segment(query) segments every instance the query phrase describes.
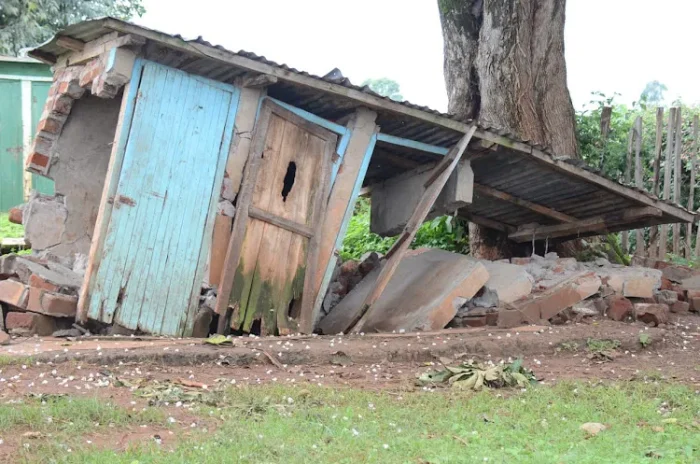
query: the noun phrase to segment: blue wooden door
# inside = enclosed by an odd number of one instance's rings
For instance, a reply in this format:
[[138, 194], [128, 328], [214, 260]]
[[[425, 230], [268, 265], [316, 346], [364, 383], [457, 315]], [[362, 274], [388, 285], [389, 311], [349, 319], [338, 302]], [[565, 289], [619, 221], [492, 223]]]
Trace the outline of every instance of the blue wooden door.
[[[239, 93], [236, 88], [149, 62], [138, 62], [136, 73], [141, 73], [138, 93], [123, 154], [123, 161], [116, 193], [111, 200], [113, 207], [99, 261], [90, 286], [88, 317], [102, 321], [118, 323], [128, 328], [172, 336], [190, 335], [209, 249], [214, 217], [230, 143]], [[137, 76], [133, 76], [132, 83], [139, 81]]]

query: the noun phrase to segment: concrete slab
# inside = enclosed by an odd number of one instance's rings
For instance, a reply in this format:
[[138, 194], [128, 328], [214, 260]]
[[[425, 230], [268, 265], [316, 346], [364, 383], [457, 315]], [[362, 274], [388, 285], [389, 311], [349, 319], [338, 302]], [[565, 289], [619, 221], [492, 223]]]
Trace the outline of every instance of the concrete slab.
[[[371, 317], [365, 325], [365, 332], [420, 331], [442, 329], [454, 317], [459, 307], [468, 299], [472, 298], [488, 279], [489, 275], [484, 265], [465, 256], [436, 249], [412, 251], [402, 260], [395, 274], [374, 306]], [[370, 291], [380, 272], [379, 268], [374, 270], [353, 289], [319, 324], [320, 330], [326, 334], [335, 334], [346, 331], [361, 309], [361, 305]]]

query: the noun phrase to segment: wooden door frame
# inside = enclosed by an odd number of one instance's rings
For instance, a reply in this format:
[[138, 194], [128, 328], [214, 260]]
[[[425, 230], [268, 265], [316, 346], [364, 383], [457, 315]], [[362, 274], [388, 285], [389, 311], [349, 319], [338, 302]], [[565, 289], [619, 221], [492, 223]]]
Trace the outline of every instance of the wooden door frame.
[[[97, 217], [95, 222], [87, 266], [80, 291], [76, 321], [86, 322], [88, 318], [90, 299], [96, 280], [97, 274], [103, 255], [103, 249], [112, 215], [113, 201], [117, 191], [122, 172], [123, 163], [136, 108], [143, 71], [146, 64], [171, 69], [188, 74], [192, 78], [203, 81], [220, 89], [230, 91], [232, 95], [221, 145], [208, 212], [196, 275], [201, 285], [204, 269], [202, 260], [210, 246], [218, 196], [224, 176], [224, 171], [233, 134], [235, 119], [240, 97], [240, 89], [235, 86], [208, 79], [174, 68], [141, 58], [135, 59], [130, 81], [125, 83], [117, 125], [115, 131], [115, 142], [112, 147]], [[194, 322], [193, 314], [188, 314], [184, 333], [190, 333]], [[199, 297], [198, 292], [192, 292], [188, 310], [192, 308], [195, 297]], [[192, 286], [198, 285], [196, 279]]]
[[326, 145], [320, 165], [322, 176], [314, 201], [314, 209], [312, 213], [310, 231], [303, 228], [292, 229], [291, 225], [278, 221], [275, 225], [308, 237], [310, 242], [307, 249], [306, 266], [301, 311], [299, 321], [300, 328], [304, 325], [312, 324], [313, 307], [315, 302], [313, 281], [318, 259], [318, 243], [322, 234], [323, 219], [330, 192], [332, 171], [331, 162], [338, 145], [338, 138], [336, 133], [307, 118], [269, 98], [263, 98], [254, 130], [251, 147], [245, 168], [230, 240], [221, 277], [221, 283], [217, 298], [216, 311], [220, 316], [218, 332], [222, 333], [230, 327], [232, 321], [239, 317], [240, 304], [230, 314], [228, 310], [235, 274], [239, 264], [248, 223], [250, 217], [265, 220], [260, 214], [260, 210], [251, 205], [255, 181], [258, 176], [271, 116], [273, 113], [285, 120], [326, 141]]

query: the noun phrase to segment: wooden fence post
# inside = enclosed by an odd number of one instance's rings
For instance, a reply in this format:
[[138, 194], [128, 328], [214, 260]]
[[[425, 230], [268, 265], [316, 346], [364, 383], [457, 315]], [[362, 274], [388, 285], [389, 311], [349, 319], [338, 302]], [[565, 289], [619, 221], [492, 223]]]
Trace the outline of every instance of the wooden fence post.
[[[624, 176], [624, 180], [625, 184], [629, 186], [631, 184], [632, 170], [632, 158], [634, 143], [634, 134], [635, 130], [633, 126], [629, 132], [628, 141], [628, 145], [626, 162]], [[629, 253], [629, 243], [628, 238], [629, 234], [628, 231], [621, 231], [621, 245], [622, 249], [625, 254]]]
[[[659, 197], [660, 171], [660, 163], [662, 151], [663, 129], [664, 108], [658, 106], [656, 116], [656, 126], [655, 153], [653, 169], [653, 187], [652, 192], [654, 196]], [[659, 258], [664, 259], [659, 256], [658, 238], [659, 232], [659, 226], [652, 226], [650, 234], [649, 245], [649, 256], [653, 258]]]
[[[675, 122], [677, 110], [676, 108], [669, 108], [669, 117], [667, 127], [666, 156], [664, 170], [664, 179], [663, 200], [670, 200], [670, 194], [672, 166], [673, 140], [674, 140], [673, 133], [675, 126]], [[661, 234], [659, 242], [659, 259], [664, 260], [666, 259], [667, 244], [668, 238], [668, 226], [665, 224], [661, 226]]]
[[[693, 132], [693, 144], [690, 153], [690, 169], [691, 169], [689, 190], [688, 207], [688, 211], [694, 211], [694, 195], [696, 176], [696, 160], [698, 153], [699, 115], [694, 115], [692, 126]], [[692, 255], [692, 249], [693, 223], [686, 224], [686, 253], [685, 255], [686, 259], [691, 259]], [[696, 243], [696, 255], [697, 253], [697, 241]]]
[[[635, 121], [634, 127], [635, 141], [635, 183], [636, 187], [643, 190], [643, 177], [641, 155], [643, 133], [642, 130], [642, 117], [638, 116]], [[642, 229], [636, 229], [636, 244], [635, 255], [642, 257], [645, 255], [644, 230]]]
[[601, 115], [600, 126], [602, 142], [601, 152], [599, 165], [599, 169], [603, 171], [607, 147], [611, 120], [612, 110], [612, 106], [605, 106], [602, 108]]
[[[676, 117], [674, 149], [674, 181], [673, 200], [675, 204], [680, 206], [681, 200], [681, 190], [680, 186], [681, 178], [681, 157], [680, 159], [682, 148], [682, 120], [681, 109], [680, 106], [677, 110]], [[680, 223], [675, 223], [673, 226], [673, 251], [674, 255], [680, 255]]]

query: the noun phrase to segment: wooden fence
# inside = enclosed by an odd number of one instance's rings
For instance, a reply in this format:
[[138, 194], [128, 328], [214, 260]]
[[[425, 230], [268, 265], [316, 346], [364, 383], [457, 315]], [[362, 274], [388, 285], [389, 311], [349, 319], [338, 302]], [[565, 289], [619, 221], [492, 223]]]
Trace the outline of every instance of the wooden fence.
[[[683, 166], [682, 159], [685, 155], [689, 160], [690, 179], [687, 209], [695, 212], [694, 196], [696, 176], [696, 160], [698, 155], [699, 129], [700, 124], [698, 115], [693, 115], [692, 128], [692, 143], [687, 150], [683, 151], [682, 125], [683, 119], [681, 108], [673, 107], [669, 109], [667, 122], [664, 126], [664, 108], [660, 107], [656, 111], [655, 142], [651, 187], [651, 194], [681, 206], [681, 194]], [[668, 225], [652, 226], [646, 234], [644, 229], [635, 230], [635, 255], [661, 259], [665, 259], [669, 251], [674, 255], [691, 260], [700, 257], [700, 227], [695, 231], [696, 237], [694, 251], [692, 247], [693, 230], [696, 224], [686, 224], [684, 237], [681, 233], [681, 223], [671, 224], [670, 232]], [[624, 182], [644, 190], [644, 173], [642, 155], [643, 130], [642, 117], [638, 116], [629, 132], [624, 176]], [[604, 159], [610, 128], [612, 108], [607, 106], [602, 109], [600, 126], [603, 143], [602, 165]], [[621, 232], [622, 251], [630, 252], [629, 232]], [[661, 189], [661, 173], [663, 169], [663, 189]], [[666, 145], [664, 149], [664, 127], [666, 132]], [[665, 150], [665, 157], [662, 170], [662, 159]]]

